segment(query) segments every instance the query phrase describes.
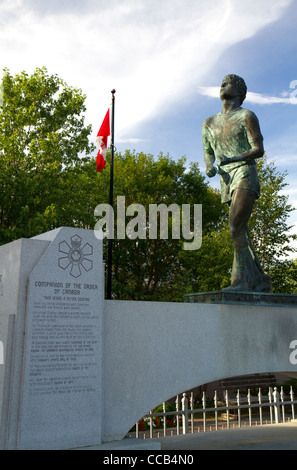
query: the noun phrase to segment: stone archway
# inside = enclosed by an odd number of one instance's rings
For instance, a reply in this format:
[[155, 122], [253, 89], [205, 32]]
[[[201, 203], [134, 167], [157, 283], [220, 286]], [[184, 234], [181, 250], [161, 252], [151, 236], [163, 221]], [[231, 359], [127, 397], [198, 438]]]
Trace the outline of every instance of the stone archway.
[[290, 343], [297, 338], [297, 309], [291, 307], [240, 305], [219, 305], [124, 301], [105, 301], [104, 318], [104, 347], [103, 362], [104, 414], [102, 435], [104, 441], [122, 439], [131, 427], [149, 410], [171, 397], [199, 385], [228, 377], [265, 372], [282, 372], [288, 375], [297, 376], [297, 366], [290, 362]]

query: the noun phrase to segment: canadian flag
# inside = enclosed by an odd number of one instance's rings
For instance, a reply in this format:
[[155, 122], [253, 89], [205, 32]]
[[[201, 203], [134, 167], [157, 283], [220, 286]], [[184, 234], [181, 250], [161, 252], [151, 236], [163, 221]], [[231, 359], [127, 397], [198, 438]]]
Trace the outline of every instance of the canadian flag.
[[110, 136], [110, 127], [109, 108], [102, 123], [97, 135], [96, 141], [99, 146], [99, 150], [97, 156], [97, 172], [101, 172], [105, 166], [106, 162], [106, 155], [108, 136]]

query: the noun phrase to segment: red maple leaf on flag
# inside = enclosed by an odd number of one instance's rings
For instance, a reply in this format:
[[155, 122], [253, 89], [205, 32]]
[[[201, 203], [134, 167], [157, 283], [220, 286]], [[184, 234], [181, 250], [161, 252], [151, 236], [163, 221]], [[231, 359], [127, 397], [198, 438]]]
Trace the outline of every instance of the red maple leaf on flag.
[[106, 152], [107, 148], [108, 136], [110, 136], [110, 127], [109, 108], [102, 123], [97, 135], [96, 141], [99, 146], [99, 150], [97, 156], [97, 171], [101, 172], [105, 166], [106, 162]]

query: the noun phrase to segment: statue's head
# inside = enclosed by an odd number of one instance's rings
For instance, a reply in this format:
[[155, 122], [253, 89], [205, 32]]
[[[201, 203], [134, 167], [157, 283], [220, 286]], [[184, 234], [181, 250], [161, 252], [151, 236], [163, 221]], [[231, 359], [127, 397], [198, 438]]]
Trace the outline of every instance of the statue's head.
[[[240, 104], [242, 104], [246, 97], [247, 89], [244, 79], [239, 76], [235, 74], [231, 74], [227, 75], [223, 78], [222, 85], [227, 82], [232, 82], [232, 83], [235, 87], [240, 97]], [[223, 87], [221, 87], [221, 95], [222, 97], [222, 93]]]

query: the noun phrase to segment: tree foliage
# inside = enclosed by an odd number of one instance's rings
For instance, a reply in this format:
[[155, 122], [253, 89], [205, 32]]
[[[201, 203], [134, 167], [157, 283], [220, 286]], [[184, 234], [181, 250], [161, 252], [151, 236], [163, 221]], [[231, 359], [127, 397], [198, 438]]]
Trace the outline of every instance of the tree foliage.
[[[123, 154], [117, 154], [115, 158], [114, 173], [114, 197], [125, 195], [126, 207], [134, 203], [141, 204], [148, 214], [150, 204], [164, 204], [168, 207], [172, 204], [177, 204], [180, 208], [182, 204], [202, 204], [203, 210], [203, 235], [219, 227], [224, 215], [219, 194], [211, 189], [204, 180], [197, 164], [192, 164], [186, 169], [184, 157], [176, 161], [168, 155], [160, 154], [157, 159], [150, 155], [127, 151]], [[185, 289], [190, 288], [193, 274], [192, 269], [186, 261], [183, 248], [183, 240], [172, 239], [172, 234], [169, 229], [168, 239], [149, 239], [148, 233], [146, 239], [131, 240], [128, 236], [123, 240], [113, 240], [113, 294], [115, 298], [151, 300], [183, 300]], [[98, 204], [107, 201], [107, 194], [103, 187], [99, 188], [100, 184], [105, 185], [104, 179], [98, 179], [96, 195]], [[126, 217], [126, 225], [132, 218]], [[169, 224], [172, 217], [169, 213]]]
[[232, 264], [233, 260], [233, 244], [229, 232], [228, 223], [225, 219], [226, 213], [223, 217], [224, 222], [220, 225], [219, 229], [210, 231], [204, 234], [201, 248], [197, 251], [181, 253], [185, 266], [191, 275], [191, 280], [186, 287], [186, 293], [197, 292], [204, 292], [220, 290], [230, 285]]
[[249, 224], [250, 232], [260, 260], [263, 267], [269, 271], [270, 266], [272, 262], [280, 257], [292, 253], [293, 249], [292, 242], [296, 237], [290, 234], [290, 230], [293, 226], [288, 225], [288, 219], [291, 213], [294, 209], [288, 202], [288, 195], [283, 192], [287, 185], [286, 180], [287, 172], [280, 173], [275, 166], [273, 162], [268, 162], [266, 157], [257, 161], [257, 166], [261, 188], [261, 196], [256, 202], [254, 211]]
[[64, 190], [68, 183], [68, 172], [76, 167], [80, 167], [84, 162], [82, 154], [91, 152], [93, 147], [89, 144], [88, 137], [91, 131], [91, 126], [84, 127], [85, 97], [80, 90], [69, 87], [63, 80], [54, 75], [48, 75], [46, 68], [38, 69], [30, 76], [24, 72], [13, 76], [5, 68], [3, 78], [3, 103], [0, 109], [0, 238], [2, 243], [21, 237], [29, 237], [56, 225], [63, 212]]
[[296, 260], [287, 259], [280, 260], [274, 261], [270, 267], [269, 273], [271, 277], [273, 284], [273, 292], [278, 293], [293, 294], [297, 294], [297, 267]]
[[285, 265], [288, 260], [288, 256], [292, 256], [295, 251], [293, 241], [296, 240], [296, 235], [291, 232], [292, 227], [289, 223], [289, 217], [291, 212], [295, 210], [288, 201], [288, 195], [284, 192], [287, 185], [286, 180], [287, 172], [282, 173], [278, 171], [273, 162], [268, 162], [266, 156], [257, 162], [257, 166], [261, 188], [261, 193], [260, 198], [256, 201], [254, 211], [251, 217], [249, 225], [250, 233], [260, 261], [264, 269], [272, 278], [274, 291], [280, 291], [281, 287], [276, 274], [279, 270], [283, 260]]

